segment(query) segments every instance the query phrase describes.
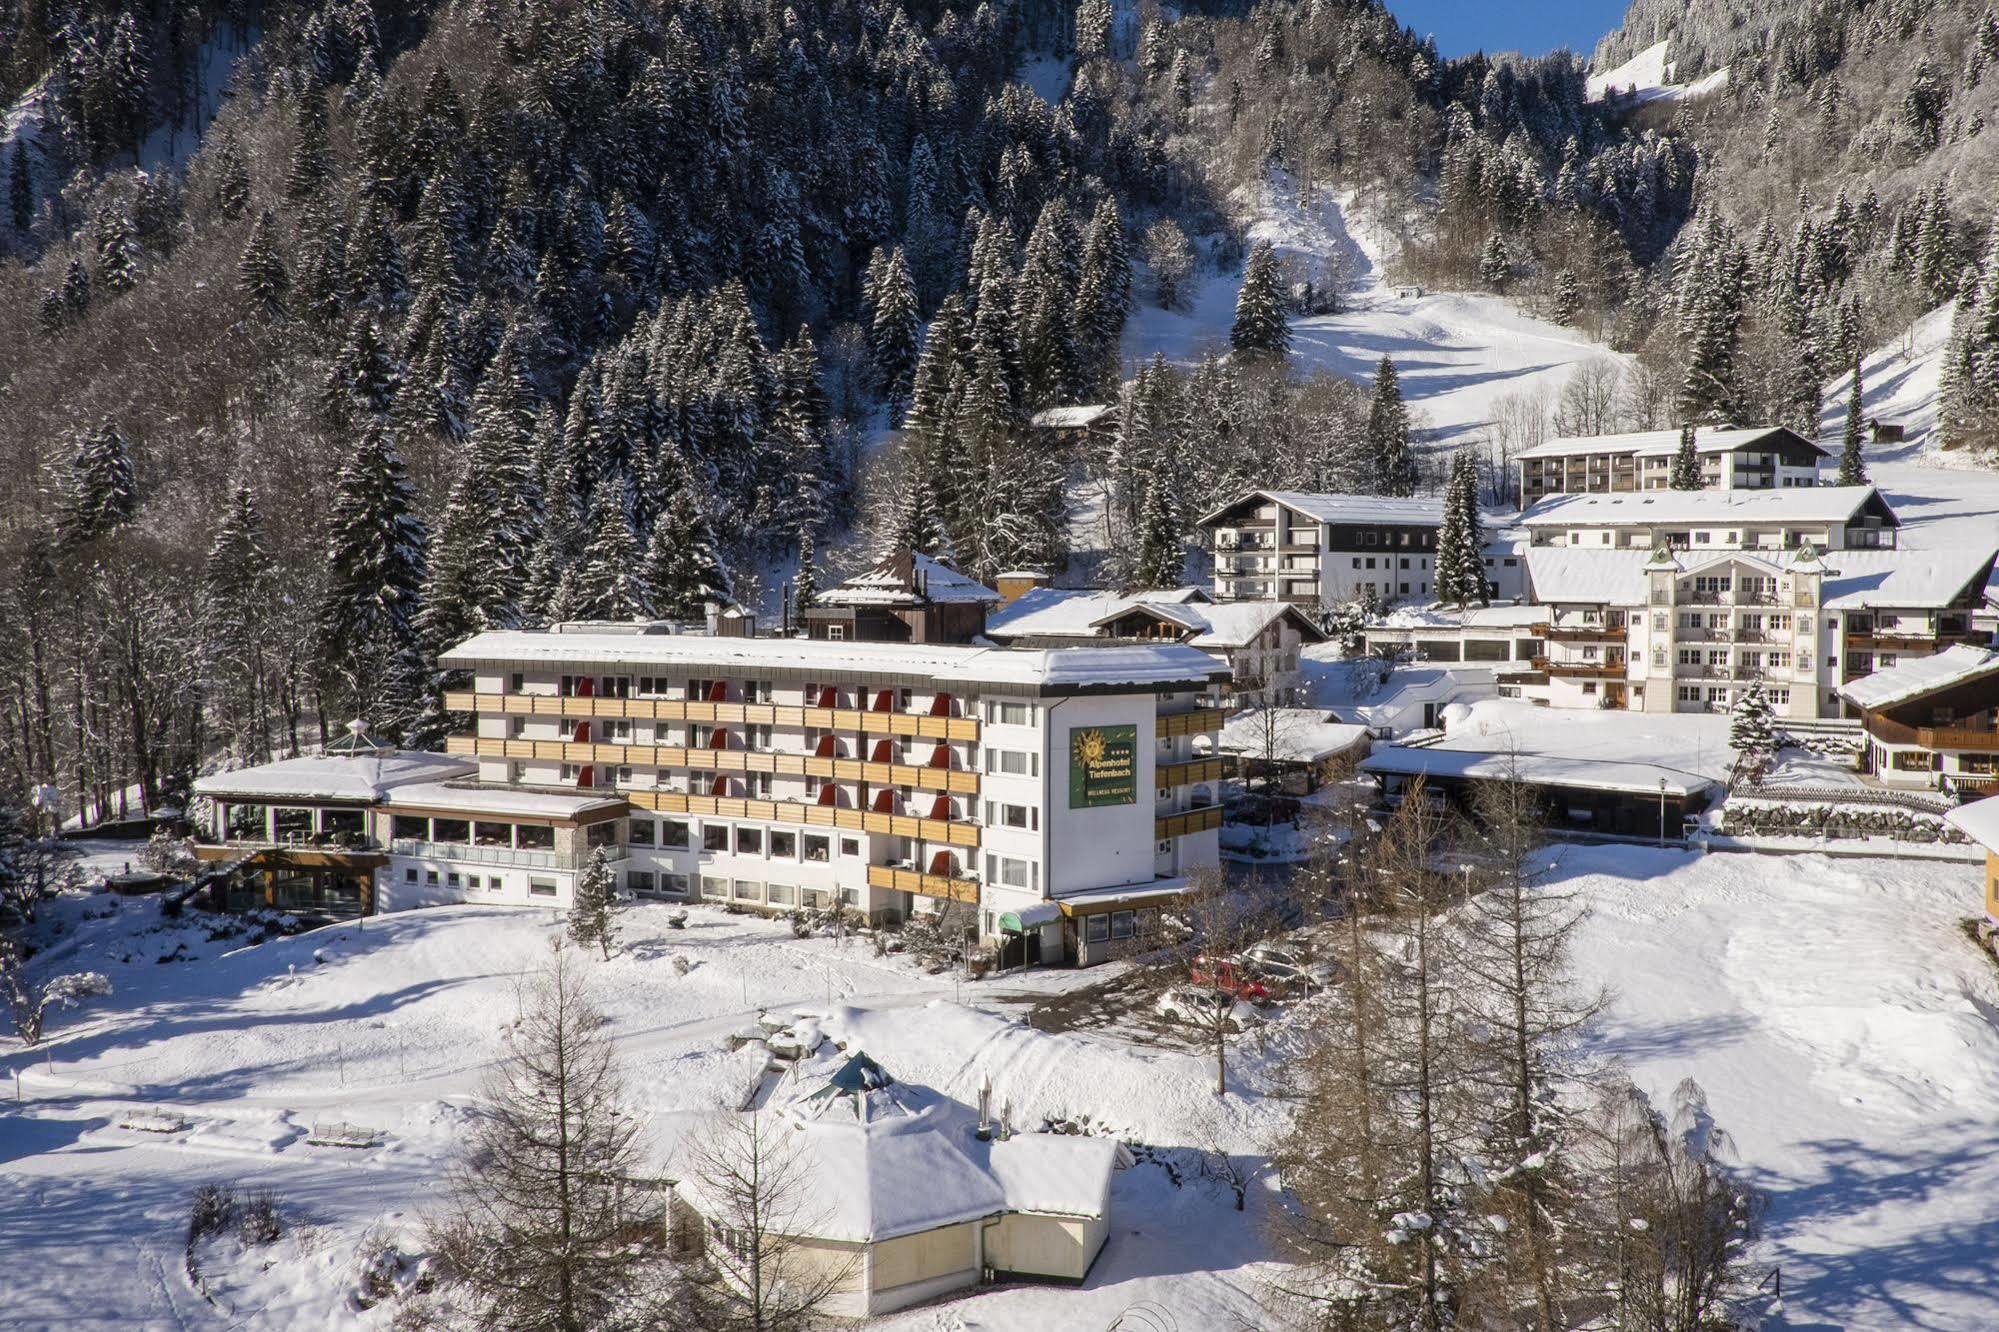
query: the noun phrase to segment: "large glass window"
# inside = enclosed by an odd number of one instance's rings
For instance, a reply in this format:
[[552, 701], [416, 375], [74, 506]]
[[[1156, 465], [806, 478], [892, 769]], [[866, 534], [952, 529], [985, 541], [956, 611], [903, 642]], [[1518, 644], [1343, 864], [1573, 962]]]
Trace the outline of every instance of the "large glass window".
[[607, 820], [599, 823], [588, 825], [585, 830], [586, 845], [591, 848], [611, 847], [617, 844], [617, 825], [615, 820]]
[[432, 821], [432, 840], [441, 843], [468, 843], [471, 835], [470, 821], [462, 819], [451, 819], [439, 818]]
[[686, 822], [669, 820], [661, 823], [659, 845], [666, 848], [686, 848], [689, 844], [690, 827]]
[[476, 845], [494, 847], [510, 847], [512, 843], [513, 828], [511, 824], [487, 821], [476, 821], [473, 826], [473, 840]]
[[408, 840], [423, 841], [429, 840], [429, 819], [424, 817], [398, 814], [392, 817], [392, 838], [399, 840]]
[[773, 830], [770, 835], [770, 855], [774, 858], [792, 859], [797, 856], [797, 835], [788, 831]]
[[703, 847], [706, 852], [726, 853], [729, 848], [729, 827], [725, 824], [703, 824]]
[[744, 825], [736, 827], [735, 849], [738, 854], [749, 855], [761, 855], [763, 851], [763, 837], [762, 828]]
[[231, 804], [225, 808], [225, 825], [228, 838], [238, 840], [263, 840], [267, 835], [267, 808], [261, 805]]
[[550, 826], [522, 824], [516, 826], [516, 845], [519, 849], [553, 851], [555, 843], [554, 829]]
[[274, 809], [272, 819], [275, 837], [280, 841], [300, 841], [309, 840], [312, 834], [312, 810], [304, 808], [279, 807]]
[[654, 830], [656, 826], [652, 820], [634, 817], [628, 821], [628, 843], [636, 847], [652, 847], [655, 843]]
[[804, 858], [807, 862], [823, 863], [829, 860], [829, 839], [825, 835], [805, 834], [803, 838]]

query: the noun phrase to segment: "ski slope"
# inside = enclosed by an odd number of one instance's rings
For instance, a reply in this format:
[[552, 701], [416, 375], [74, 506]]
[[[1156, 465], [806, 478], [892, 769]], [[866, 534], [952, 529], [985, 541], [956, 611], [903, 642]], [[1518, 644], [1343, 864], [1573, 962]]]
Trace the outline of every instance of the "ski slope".
[[[1494, 402], [1505, 394], [1545, 392], [1551, 402], [1579, 363], [1605, 356], [1622, 364], [1626, 358], [1577, 331], [1526, 315], [1504, 298], [1480, 293], [1423, 292], [1404, 296], [1384, 281], [1395, 242], [1354, 213], [1353, 199], [1322, 190], [1303, 203], [1288, 182], [1279, 178], [1237, 202], [1252, 219], [1248, 239], [1272, 244], [1281, 261], [1296, 263], [1319, 284], [1345, 276], [1348, 286], [1341, 313], [1292, 318], [1292, 366], [1301, 373], [1324, 371], [1363, 381], [1371, 379], [1383, 354], [1393, 360], [1425, 441], [1434, 446], [1455, 445], [1479, 438], [1492, 420]], [[1132, 314], [1122, 350], [1129, 369], [1160, 354], [1173, 363], [1191, 363], [1207, 352], [1225, 352], [1243, 275], [1238, 270], [1203, 274], [1185, 310], [1163, 310], [1148, 299]], [[1149, 277], [1141, 275], [1137, 288], [1149, 299]]]
[[1586, 95], [1591, 101], [1600, 100], [1613, 93], [1630, 95], [1640, 106], [1660, 101], [1688, 100], [1725, 88], [1730, 71], [1725, 67], [1688, 84], [1674, 83], [1676, 64], [1667, 59], [1669, 43], [1663, 40], [1643, 50], [1621, 65], [1600, 74], [1590, 74], [1586, 80]]

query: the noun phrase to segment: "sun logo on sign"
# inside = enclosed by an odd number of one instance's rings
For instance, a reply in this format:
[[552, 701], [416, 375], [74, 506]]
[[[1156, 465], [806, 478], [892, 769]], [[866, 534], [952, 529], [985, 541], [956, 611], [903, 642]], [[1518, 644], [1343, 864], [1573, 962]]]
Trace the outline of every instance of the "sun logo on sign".
[[1093, 770], [1103, 762], [1107, 751], [1107, 743], [1101, 730], [1092, 729], [1078, 734], [1074, 743], [1075, 756], [1080, 764], [1087, 770]]

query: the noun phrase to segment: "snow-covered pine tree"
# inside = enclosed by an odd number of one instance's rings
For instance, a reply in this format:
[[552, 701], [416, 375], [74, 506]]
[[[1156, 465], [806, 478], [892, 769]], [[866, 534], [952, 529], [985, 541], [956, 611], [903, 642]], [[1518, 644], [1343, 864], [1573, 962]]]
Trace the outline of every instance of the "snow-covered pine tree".
[[497, 508], [492, 495], [494, 479], [474, 450], [465, 451], [431, 540], [418, 627], [423, 643], [436, 655], [484, 629], [508, 626], [518, 618], [518, 606], [496, 586], [496, 573], [503, 560], [497, 535]]
[[589, 539], [574, 570], [576, 603], [574, 613], [578, 618], [604, 620], [634, 620], [647, 616], [650, 599], [628, 515], [623, 480], [598, 484], [593, 495]]
[[1504, 239], [1498, 231], [1493, 231], [1480, 252], [1479, 267], [1480, 280], [1495, 291], [1503, 293], [1512, 273], [1512, 259]]
[[1863, 449], [1864, 422], [1863, 390], [1861, 360], [1857, 355], [1852, 362], [1852, 380], [1848, 397], [1840, 462], [1835, 484], [1842, 486], [1854, 486], [1867, 484], [1868, 476]]
[[1698, 490], [1703, 487], [1702, 468], [1696, 446], [1696, 429], [1692, 423], [1682, 425], [1675, 453], [1669, 468], [1668, 485], [1673, 490]]
[[870, 350], [884, 397], [889, 405], [892, 424], [899, 424], [910, 399], [919, 346], [918, 306], [913, 282], [901, 248], [891, 254], [874, 294], [874, 314], [869, 333]]
[[1564, 325], [1573, 325], [1581, 311], [1583, 302], [1580, 285], [1572, 269], [1564, 268], [1557, 275], [1556, 286], [1552, 314], [1555, 322]]
[[57, 527], [64, 546], [80, 545], [108, 535], [130, 522], [137, 510], [139, 502], [135, 472], [128, 443], [118, 427], [107, 417], [94, 429], [80, 436], [71, 459], [67, 491]]
[[1144, 497], [1139, 511], [1135, 547], [1135, 557], [1129, 580], [1133, 590], [1179, 587], [1184, 577], [1185, 547], [1169, 474], [1155, 472], [1146, 476]]
[[1477, 498], [1477, 466], [1473, 450], [1461, 449], [1453, 458], [1445, 498], [1444, 512], [1437, 545], [1434, 586], [1437, 599], [1463, 608], [1475, 602], [1481, 606], [1488, 602], [1487, 581], [1484, 576], [1482, 530]]
[[1073, 401], [1083, 381], [1076, 306], [1079, 274], [1074, 229], [1066, 206], [1058, 199], [1046, 203], [1030, 236], [1014, 292], [1017, 333], [1024, 379], [1022, 386], [1029, 406]]
[[802, 633], [805, 613], [815, 606], [819, 599], [819, 578], [815, 555], [815, 542], [811, 523], [801, 526], [798, 534], [797, 571], [794, 582], [793, 613]]
[[571, 941], [583, 948], [597, 946], [606, 961], [617, 942], [618, 932], [614, 912], [617, 876], [607, 847], [598, 847], [592, 853], [577, 880], [568, 917], [568, 934]]
[[1245, 266], [1243, 284], [1238, 296], [1230, 337], [1232, 347], [1237, 353], [1247, 356], [1267, 355], [1282, 356], [1289, 352], [1290, 336], [1274, 250], [1268, 242], [1253, 247]]
[[321, 659], [348, 702], [391, 735], [396, 721], [421, 708], [426, 681], [410, 665], [418, 644], [416, 621], [426, 575], [427, 531], [416, 509], [414, 493], [386, 418], [368, 413], [361, 418], [355, 450], [336, 478], [328, 525], [325, 579], [318, 616]]
[[114, 201], [107, 201], [98, 210], [92, 223], [97, 254], [96, 284], [104, 290], [116, 294], [131, 290], [138, 281], [139, 251], [130, 216], [123, 205]]
[[1760, 680], [1752, 680], [1748, 687], [1739, 693], [1731, 709], [1729, 745], [1737, 754], [1737, 763], [1754, 771], [1776, 749], [1777, 737], [1773, 720], [1773, 710]]
[[1075, 11], [1074, 47], [1078, 66], [1092, 59], [1107, 58], [1112, 54], [1112, 46], [1115, 10], [1112, 0], [1081, 0]]
[[263, 519], [251, 487], [246, 479], [235, 486], [203, 567], [200, 609], [202, 654], [233, 757], [245, 762], [263, 761], [270, 751], [265, 726], [268, 703], [263, 690], [265, 675], [263, 624], [268, 619], [274, 568], [266, 543]]
[[239, 262], [239, 284], [245, 296], [265, 318], [279, 318], [285, 313], [285, 299], [290, 283], [290, 276], [277, 246], [275, 214], [267, 208], [258, 217]]
[[92, 293], [89, 274], [80, 256], [72, 259], [66, 269], [61, 287], [62, 301], [68, 319], [73, 321], [79, 318], [90, 308]]
[[1132, 303], [1132, 274], [1126, 243], [1115, 200], [1107, 195], [1099, 203], [1086, 234], [1076, 300], [1076, 323], [1080, 345], [1079, 358], [1083, 380], [1078, 389], [1086, 393], [1100, 392], [1114, 384], [1118, 371], [1121, 337]]
[[285, 196], [294, 203], [301, 202], [315, 194], [332, 175], [333, 163], [324, 96], [314, 88], [300, 90], [295, 111], [296, 137], [285, 181]]
[[1378, 365], [1370, 400], [1365, 430], [1366, 475], [1364, 479], [1369, 493], [1395, 497], [1406, 497], [1414, 494], [1419, 479], [1410, 441], [1410, 425], [1408, 411], [1399, 387], [1399, 376], [1390, 358], [1384, 355]]
[[703, 619], [710, 603], [728, 599], [730, 586], [720, 560], [706, 514], [692, 488], [692, 478], [683, 474], [681, 482], [659, 516], [647, 544], [644, 560], [646, 581], [652, 596], [654, 614], [667, 619], [696, 623]]
[[239, 139], [232, 128], [221, 133], [216, 152], [214, 195], [217, 210], [224, 218], [232, 221], [242, 216], [249, 209], [251, 182]]

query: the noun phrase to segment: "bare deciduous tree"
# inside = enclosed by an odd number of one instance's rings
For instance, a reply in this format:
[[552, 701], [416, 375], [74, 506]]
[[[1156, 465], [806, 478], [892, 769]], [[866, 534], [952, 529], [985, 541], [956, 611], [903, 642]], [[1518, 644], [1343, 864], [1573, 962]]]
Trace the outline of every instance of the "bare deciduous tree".
[[693, 1284], [698, 1326], [717, 1332], [796, 1332], [821, 1323], [826, 1304], [847, 1284], [854, 1271], [851, 1261], [835, 1261], [826, 1250], [806, 1248], [799, 1240], [824, 1226], [809, 1200], [806, 1166], [791, 1128], [766, 1111], [726, 1115], [691, 1142], [684, 1160], [684, 1176], [691, 1185], [708, 1230], [704, 1246], [706, 1274]]
[[431, 1242], [449, 1282], [439, 1301], [483, 1328], [576, 1332], [660, 1326], [672, 1306], [673, 1273], [658, 1247], [661, 1213], [642, 1182], [637, 1120], [624, 1110], [611, 1042], [566, 949], [557, 946], [551, 964], [522, 988], [508, 1055], [491, 1078], [465, 1154], [448, 1177], [448, 1209], [431, 1222]]
[[1553, 428], [1558, 437], [1587, 436], [1612, 433], [1617, 425], [1624, 372], [1616, 361], [1607, 356], [1599, 356], [1578, 364], [1561, 390], [1553, 415]]

